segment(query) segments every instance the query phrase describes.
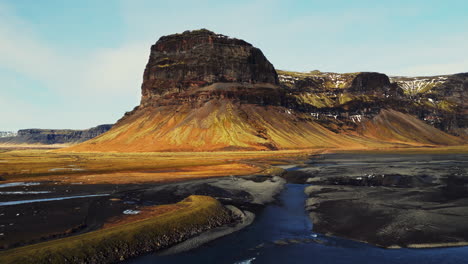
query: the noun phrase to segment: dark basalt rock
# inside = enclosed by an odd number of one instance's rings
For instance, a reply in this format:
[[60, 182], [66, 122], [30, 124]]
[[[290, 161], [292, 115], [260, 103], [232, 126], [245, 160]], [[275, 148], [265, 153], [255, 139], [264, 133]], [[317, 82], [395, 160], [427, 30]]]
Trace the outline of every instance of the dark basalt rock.
[[[447, 113], [443, 111], [437, 111], [432, 116], [438, 117], [435, 120], [435, 126], [444, 131], [448, 131], [455, 135], [468, 139], [468, 73], [461, 73], [448, 76], [446, 81], [442, 84], [434, 87], [426, 96], [437, 101], [446, 101], [456, 105], [455, 110], [451, 112]], [[429, 113], [427, 116], [431, 116]]]
[[351, 85], [350, 90], [355, 91], [367, 91], [371, 89], [372, 90], [377, 87], [389, 87], [391, 84], [389, 79], [387, 75], [375, 72], [362, 72], [357, 75], [354, 79]]
[[380, 94], [392, 96], [399, 96], [403, 95], [403, 90], [396, 85], [391, 83], [388, 76], [384, 74], [375, 72], [362, 72], [357, 75], [353, 80], [350, 87], [348, 89], [349, 92], [356, 93], [360, 93], [367, 94], [365, 93], [376, 94]]
[[[405, 105], [400, 103], [413, 114], [433, 126], [443, 131], [468, 140], [468, 73], [460, 73], [458, 74], [438, 76], [418, 77], [413, 77], [413, 79], [423, 79], [428, 83], [435, 83], [431, 88], [424, 92], [409, 95], [410, 102]], [[424, 105], [418, 102], [426, 102]], [[404, 77], [411, 80], [411, 77]]]
[[462, 105], [463, 109], [468, 109], [468, 73], [460, 73], [448, 76], [447, 75], [447, 80], [441, 85], [439, 85], [433, 88], [429, 96], [435, 96], [441, 99], [445, 98], [457, 104]]
[[193, 31], [186, 31], [181, 34], [176, 34], [162, 37], [152, 46], [149, 60], [144, 73], [142, 88], [142, 105], [146, 104], [163, 95], [196, 89], [217, 83], [262, 84], [279, 85], [277, 74], [273, 66], [265, 57], [261, 51], [245, 41], [214, 33], [205, 29]]

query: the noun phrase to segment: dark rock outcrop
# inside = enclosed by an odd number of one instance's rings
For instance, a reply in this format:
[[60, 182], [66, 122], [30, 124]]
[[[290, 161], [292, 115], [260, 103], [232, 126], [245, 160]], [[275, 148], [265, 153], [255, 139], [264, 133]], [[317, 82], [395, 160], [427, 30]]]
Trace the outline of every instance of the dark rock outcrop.
[[359, 73], [353, 80], [351, 86], [348, 90], [355, 91], [366, 92], [375, 90], [376, 88], [380, 88], [389, 87], [391, 84], [389, 79], [387, 75], [375, 72], [362, 72], [364, 73]]
[[[172, 93], [179, 93], [183, 91], [192, 90], [217, 83], [262, 84], [278, 85], [279, 81], [274, 67], [265, 57], [261, 51], [245, 41], [214, 33], [204, 29], [161, 37], [152, 47], [149, 60], [144, 73], [142, 88], [142, 105], [146, 104], [156, 97]], [[227, 88], [224, 86], [219, 89]]]
[[108, 131], [113, 125], [109, 124], [101, 125], [89, 129], [81, 130], [57, 129], [23, 129], [18, 131], [17, 136], [0, 138], [0, 143], [17, 144], [55, 144], [78, 143], [83, 142], [98, 136]]
[[384, 74], [375, 72], [362, 72], [357, 75], [353, 80], [351, 85], [348, 90], [350, 92], [355, 93], [384, 95], [385, 96], [394, 96], [403, 95], [403, 90], [395, 84], [392, 84], [388, 76]]

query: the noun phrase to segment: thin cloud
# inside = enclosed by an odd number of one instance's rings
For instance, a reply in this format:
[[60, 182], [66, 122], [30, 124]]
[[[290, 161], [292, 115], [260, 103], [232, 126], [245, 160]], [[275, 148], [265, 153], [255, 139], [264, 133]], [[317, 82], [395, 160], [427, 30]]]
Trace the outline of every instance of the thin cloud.
[[[104, 48], [85, 54], [75, 54], [72, 49], [65, 53], [55, 50], [31, 30], [27, 22], [13, 15], [11, 9], [2, 4], [0, 8], [0, 47], [0, 68], [7, 69], [23, 75], [36, 82], [41, 83], [40, 87], [45, 87], [58, 98], [55, 102], [51, 98], [50, 105], [57, 108], [49, 107], [39, 112], [30, 108], [4, 102], [0, 105], [0, 112], [8, 112], [8, 121], [3, 118], [0, 130], [8, 127], [16, 129], [34, 126], [39, 127], [53, 127], [84, 128], [101, 123], [111, 123], [116, 121], [124, 112], [132, 109], [138, 102], [142, 71], [147, 59], [149, 49], [140, 44], [124, 43], [116, 48]], [[7, 89], [14, 90], [17, 98], [11, 98], [11, 91], [9, 98], [22, 103], [22, 98], [29, 95], [20, 92], [22, 87], [6, 87], [4, 82], [0, 89], [5, 89], [1, 96], [5, 99]], [[37, 120], [44, 122], [34, 122], [27, 116], [33, 116]], [[51, 120], [50, 116], [56, 117]]]

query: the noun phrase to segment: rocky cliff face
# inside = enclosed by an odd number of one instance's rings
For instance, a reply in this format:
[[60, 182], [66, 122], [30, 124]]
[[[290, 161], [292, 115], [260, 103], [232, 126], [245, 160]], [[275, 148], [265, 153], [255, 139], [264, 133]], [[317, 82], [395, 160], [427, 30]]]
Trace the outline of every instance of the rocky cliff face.
[[426, 122], [438, 128], [464, 138], [468, 140], [468, 73], [462, 73], [458, 74], [440, 76], [418, 77], [393, 77], [390, 79], [405, 90], [406, 99], [409, 101], [412, 108], [416, 109], [415, 114]]
[[152, 46], [149, 60], [144, 72], [141, 105], [153, 104], [157, 98], [176, 93], [180, 96], [182, 92], [193, 92], [200, 88], [219, 83], [225, 84], [214, 90], [227, 90], [233, 87], [258, 87], [254, 84], [270, 86], [280, 84], [274, 67], [265, 57], [261, 51], [245, 41], [218, 34], [203, 29], [194, 31], [187, 31], [181, 34], [176, 34], [162, 37]]
[[423, 122], [423, 107], [413, 104], [410, 97], [405, 95], [404, 88], [384, 74], [371, 72], [340, 74], [319, 72], [303, 73], [279, 71], [279, 75], [259, 49], [242, 40], [232, 38], [205, 30], [197, 30], [162, 37], [153, 45], [143, 78], [141, 104], [122, 118], [111, 130], [96, 138], [67, 150], [80, 151], [203, 151], [226, 150], [263, 150], [329, 147], [388, 147], [395, 143], [408, 145], [461, 144], [462, 140], [434, 128], [432, 124]]
[[[467, 73], [443, 76], [423, 77], [392, 77], [379, 73], [325, 73], [317, 71], [302, 73], [279, 71], [280, 82], [286, 88], [295, 93], [314, 115], [326, 119], [327, 115], [337, 116], [337, 122], [356, 121], [375, 117], [383, 109], [393, 109], [415, 116], [425, 123], [456, 136], [468, 138], [467, 106], [466, 99], [468, 90]], [[340, 122], [337, 126], [343, 126]]]
[[381, 95], [387, 98], [391, 96], [395, 97], [403, 95], [403, 90], [397, 84], [391, 83], [389, 77], [385, 74], [373, 72], [364, 72], [358, 74], [353, 80], [350, 87], [348, 89], [349, 92], [354, 93], [366, 94]]
[[18, 131], [17, 135], [13, 136], [0, 138], [0, 143], [17, 144], [56, 144], [79, 143], [91, 139], [100, 135], [108, 131], [112, 126], [107, 124], [105, 125], [99, 125], [99, 126], [84, 130], [69, 130], [65, 129], [61, 130], [57, 129], [23, 129]]

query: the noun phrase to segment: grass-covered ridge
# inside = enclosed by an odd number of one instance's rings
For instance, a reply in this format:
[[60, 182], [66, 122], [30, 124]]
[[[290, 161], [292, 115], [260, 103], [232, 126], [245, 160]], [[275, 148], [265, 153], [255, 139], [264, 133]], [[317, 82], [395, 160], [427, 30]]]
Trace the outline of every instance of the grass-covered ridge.
[[75, 236], [45, 242], [37, 244], [0, 252], [0, 263], [6, 264], [49, 263], [113, 263], [140, 254], [157, 250], [187, 239], [192, 234], [196, 234], [208, 229], [230, 221], [229, 212], [215, 199], [210, 197], [193, 195], [176, 204], [177, 210], [146, 219]]

